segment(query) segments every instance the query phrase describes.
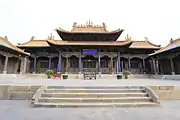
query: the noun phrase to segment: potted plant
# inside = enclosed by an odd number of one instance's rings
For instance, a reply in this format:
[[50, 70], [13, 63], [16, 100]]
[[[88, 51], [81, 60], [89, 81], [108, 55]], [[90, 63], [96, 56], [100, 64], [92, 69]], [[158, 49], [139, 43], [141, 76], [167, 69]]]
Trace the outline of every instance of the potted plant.
[[68, 75], [67, 74], [63, 74], [62, 77], [63, 79], [67, 79], [68, 77]]
[[116, 78], [117, 76], [117, 79], [122, 79], [122, 75], [121, 74], [117, 74]]
[[48, 79], [50, 79], [54, 72], [53, 70], [49, 69], [45, 71], [45, 75], [46, 74]]
[[129, 70], [123, 70], [122, 73], [126, 80], [127, 78], [128, 80], [128, 75], [130, 75], [131, 74]]

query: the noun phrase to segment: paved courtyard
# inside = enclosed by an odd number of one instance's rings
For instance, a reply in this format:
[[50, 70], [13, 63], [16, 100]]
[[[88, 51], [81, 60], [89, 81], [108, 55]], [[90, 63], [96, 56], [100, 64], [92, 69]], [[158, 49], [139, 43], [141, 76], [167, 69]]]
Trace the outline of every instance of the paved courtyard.
[[[1, 116], [0, 120], [15, 120], [13, 119], [22, 120], [58, 120], [60, 119], [67, 120], [118, 120], [122, 119], [123, 120], [180, 120], [180, 100], [161, 101], [161, 107], [139, 108], [88, 108], [90, 109], [84, 108], [30, 108], [30, 101], [22, 100], [0, 100], [0, 116]], [[49, 79], [37, 77], [27, 78], [16, 78], [6, 76], [8, 77], [0, 77], [0, 84], [13, 84], [22, 85], [26, 84], [37, 85], [60, 85], [79, 86], [83, 85], [84, 86], [88, 85], [89, 86], [100, 86], [104, 85], [108, 86], [123, 85], [180, 85], [180, 81], [174, 80], [147, 79], [140, 79], [116, 80], [116, 78], [111, 77], [100, 79], [94, 80], [72, 79], [63, 80], [61, 79]]]
[[63, 85], [76, 86], [87, 85], [94, 86], [105, 85], [109, 86], [120, 85], [180, 85], [180, 81], [176, 80], [170, 80], [152, 79], [146, 79], [148, 78], [142, 79], [123, 79], [117, 80], [115, 77], [99, 78], [97, 80], [91, 79], [93, 80], [75, 79], [77, 78], [71, 79], [62, 80], [64, 79], [49, 79], [41, 77], [35, 77], [19, 78], [14, 77], [10, 76], [11, 77], [6, 76], [8, 77], [0, 77], [0, 84], [16, 84], [21, 85], [25, 84], [38, 85]]
[[180, 118], [180, 101], [161, 101], [162, 106], [161, 107], [151, 108], [88, 108], [90, 109], [84, 108], [31, 108], [30, 105], [29, 101], [24, 101], [22, 100], [16, 101], [10, 100], [12, 101], [5, 101], [1, 100], [0, 103], [0, 116], [1, 116], [0, 120], [52, 120], [179, 120]]

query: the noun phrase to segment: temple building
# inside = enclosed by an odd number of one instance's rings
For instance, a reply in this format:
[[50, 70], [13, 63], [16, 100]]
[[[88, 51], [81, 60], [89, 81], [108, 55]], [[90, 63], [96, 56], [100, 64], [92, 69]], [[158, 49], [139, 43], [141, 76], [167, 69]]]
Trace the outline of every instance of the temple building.
[[148, 73], [146, 74], [158, 72], [154, 64], [154, 58], [156, 54], [152, 55], [152, 58], [148, 55], [154, 53], [154, 51], [161, 51], [163, 48], [160, 47], [160, 45], [156, 45], [152, 43], [147, 39], [139, 41], [133, 41], [129, 35], [126, 36], [124, 40], [118, 40], [124, 30], [123, 29], [119, 29], [112, 31], [108, 31], [105, 23], [102, 23], [102, 25], [93, 25], [90, 21], [85, 25], [77, 25], [77, 23], [74, 23], [71, 31], [64, 30], [60, 28], [56, 29], [56, 31], [60, 38], [56, 41], [51, 34], [47, 39], [41, 40], [32, 37], [28, 42], [24, 43], [18, 44], [17, 48], [18, 47], [26, 52], [30, 53], [29, 60], [28, 72], [33, 73], [44, 73], [48, 69], [52, 69], [58, 73], [79, 74], [79, 73], [95, 71], [100, 74], [115, 74], [120, 72], [123, 70], [129, 70], [133, 73], [141, 74]]
[[27, 59], [30, 55], [29, 53], [25, 52], [21, 49], [17, 47], [9, 42], [7, 37], [6, 36], [3, 38], [4, 37], [0, 37], [0, 74], [7, 74], [5, 73], [10, 74], [20, 74], [29, 72], [27, 70], [27, 65], [28, 61]]
[[169, 44], [164, 47], [163, 47], [159, 50], [155, 51], [155, 53], [150, 54], [150, 57], [152, 58], [154, 65], [155, 70], [154, 68], [154, 70], [156, 74], [172, 74], [172, 75], [176, 74], [180, 74], [180, 39], [176, 39], [176, 40], [171, 39], [169, 43]]

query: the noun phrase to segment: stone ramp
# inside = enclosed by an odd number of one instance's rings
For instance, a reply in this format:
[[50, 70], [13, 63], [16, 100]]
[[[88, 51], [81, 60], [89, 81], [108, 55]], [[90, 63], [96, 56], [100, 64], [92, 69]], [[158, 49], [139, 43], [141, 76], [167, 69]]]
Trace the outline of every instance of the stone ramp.
[[39, 88], [32, 98], [32, 105], [35, 107], [73, 107], [71, 108], [78, 107], [143, 107], [158, 106], [159, 104], [157, 97], [153, 91], [149, 88], [141, 86], [85, 86], [44, 86], [40, 88]]

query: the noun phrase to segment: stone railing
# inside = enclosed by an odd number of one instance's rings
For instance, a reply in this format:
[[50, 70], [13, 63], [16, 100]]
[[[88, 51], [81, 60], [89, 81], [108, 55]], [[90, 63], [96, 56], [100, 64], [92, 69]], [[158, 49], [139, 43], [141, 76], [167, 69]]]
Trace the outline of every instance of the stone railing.
[[38, 102], [38, 98], [39, 99], [41, 95], [47, 87], [45, 86], [43, 86], [39, 88], [33, 96], [32, 99], [31, 103], [34, 104], [36, 102]]
[[160, 104], [159, 100], [158, 102], [159, 97], [157, 95], [151, 88], [146, 86], [143, 86], [140, 88], [144, 89], [147, 94], [152, 98], [153, 102], [154, 102], [158, 104]]

